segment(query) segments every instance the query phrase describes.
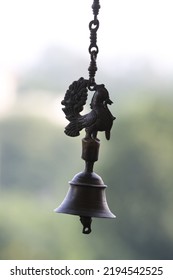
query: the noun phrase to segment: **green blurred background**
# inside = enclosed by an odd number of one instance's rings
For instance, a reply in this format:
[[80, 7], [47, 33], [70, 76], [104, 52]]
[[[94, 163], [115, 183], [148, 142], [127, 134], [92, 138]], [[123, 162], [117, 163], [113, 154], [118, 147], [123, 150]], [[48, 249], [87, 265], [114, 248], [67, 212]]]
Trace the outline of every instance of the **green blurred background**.
[[173, 259], [173, 187], [173, 82], [170, 74], [163, 72], [157, 72], [150, 61], [141, 60], [137, 62], [134, 58], [125, 70], [116, 68], [117, 59], [109, 60], [104, 69], [104, 56], [99, 58], [100, 67], [97, 76], [97, 82], [105, 84], [114, 103], [111, 107], [111, 111], [116, 118], [112, 132], [111, 141], [106, 141], [100, 132], [99, 136], [101, 143], [99, 160], [95, 165], [95, 170], [108, 186], [106, 192], [108, 204], [112, 212], [116, 215], [116, 219], [93, 219], [91, 235], [85, 235], [81, 233], [82, 229], [78, 216], [74, 216], [54, 213], [53, 211], [63, 200], [69, 187], [68, 183], [75, 174], [83, 170], [84, 164], [81, 158], [81, 139], [84, 134], [77, 138], [67, 137], [63, 132], [66, 122], [62, 112], [60, 103], [66, 90], [70, 84], [81, 76], [87, 77], [88, 58], [73, 49], [56, 44], [45, 48], [31, 64], [14, 71], [1, 71], [5, 87], [0, 88], [0, 96], [6, 96], [1, 103], [0, 128], [0, 259]]

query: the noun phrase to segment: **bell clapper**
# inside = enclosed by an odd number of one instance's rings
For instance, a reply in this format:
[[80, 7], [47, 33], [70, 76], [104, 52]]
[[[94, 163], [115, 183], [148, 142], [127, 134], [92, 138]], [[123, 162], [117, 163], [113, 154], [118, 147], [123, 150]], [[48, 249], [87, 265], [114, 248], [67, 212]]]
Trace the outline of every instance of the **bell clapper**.
[[90, 234], [91, 232], [91, 224], [92, 220], [91, 217], [88, 217], [82, 216], [81, 215], [80, 220], [83, 226], [83, 230], [82, 233], [85, 234]]

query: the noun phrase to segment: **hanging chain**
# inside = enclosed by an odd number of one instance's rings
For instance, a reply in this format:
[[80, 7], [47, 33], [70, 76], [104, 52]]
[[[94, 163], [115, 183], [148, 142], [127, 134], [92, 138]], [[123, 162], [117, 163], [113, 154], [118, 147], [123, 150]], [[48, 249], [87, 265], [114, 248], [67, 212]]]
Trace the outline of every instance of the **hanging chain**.
[[97, 55], [99, 51], [97, 44], [97, 31], [99, 27], [99, 21], [97, 17], [99, 13], [100, 5], [99, 0], [94, 0], [92, 7], [93, 12], [94, 16], [94, 20], [93, 20], [89, 23], [90, 37], [90, 45], [88, 50], [89, 50], [90, 57], [91, 59], [90, 64], [88, 69], [89, 73], [89, 81], [88, 86], [89, 90], [95, 90], [96, 83], [95, 82], [95, 76], [97, 69], [96, 58], [97, 60]]

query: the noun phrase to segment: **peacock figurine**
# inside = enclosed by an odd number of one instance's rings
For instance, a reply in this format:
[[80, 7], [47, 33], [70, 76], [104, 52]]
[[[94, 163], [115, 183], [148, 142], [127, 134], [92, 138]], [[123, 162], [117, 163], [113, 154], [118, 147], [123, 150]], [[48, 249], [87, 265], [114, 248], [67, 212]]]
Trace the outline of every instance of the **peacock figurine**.
[[79, 114], [83, 111], [84, 106], [86, 103], [88, 95], [88, 81], [81, 77], [78, 81], [74, 81], [69, 87], [69, 88], [66, 92], [64, 99], [61, 103], [64, 107], [62, 109], [65, 114], [67, 119], [69, 123], [65, 128], [65, 133], [69, 136], [74, 137], [79, 135], [81, 130], [85, 128], [86, 134], [85, 139], [97, 139], [97, 135], [98, 131], [104, 131], [106, 139], [109, 140], [110, 138], [110, 133], [113, 123], [116, 118], [113, 116], [107, 106], [113, 103], [110, 99], [108, 91], [103, 84], [95, 86], [95, 91], [90, 104], [91, 111], [87, 114], [83, 115]]

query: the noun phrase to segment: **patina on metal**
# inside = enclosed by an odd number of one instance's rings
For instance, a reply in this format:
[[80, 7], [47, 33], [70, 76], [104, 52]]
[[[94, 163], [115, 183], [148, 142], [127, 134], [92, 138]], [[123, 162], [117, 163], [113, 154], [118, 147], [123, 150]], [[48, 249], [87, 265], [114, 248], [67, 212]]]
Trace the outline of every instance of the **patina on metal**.
[[83, 109], [84, 105], [86, 104], [88, 93], [87, 87], [88, 81], [81, 77], [78, 81], [74, 81], [69, 87], [66, 93], [63, 101], [61, 102], [65, 107], [62, 109], [65, 114], [67, 119], [70, 123], [65, 127], [65, 133], [69, 136], [74, 137], [79, 135], [81, 130], [85, 128], [86, 134], [85, 138], [88, 139], [92, 138], [96, 139], [98, 131], [105, 131], [105, 135], [107, 140], [111, 139], [110, 138], [110, 132], [115, 118], [107, 107], [113, 103], [110, 99], [109, 94], [107, 90], [103, 84], [99, 85], [95, 85], [95, 91], [90, 104], [91, 111], [88, 114], [82, 115], [80, 113]]
[[112, 218], [116, 217], [111, 213], [106, 200], [105, 190], [107, 186], [104, 183], [101, 177], [94, 172], [93, 171], [94, 162], [98, 160], [98, 155], [99, 151], [100, 141], [92, 138], [88, 139], [84, 138], [82, 141], [82, 158], [85, 162], [85, 167], [84, 171], [77, 174], [74, 177], [70, 182], [70, 187], [68, 192], [64, 200], [60, 206], [54, 210], [58, 213], [64, 213], [69, 214], [76, 215], [80, 216], [80, 220], [83, 226], [83, 233], [88, 235], [91, 231], [91, 225], [92, 217], [101, 218]]
[[[98, 159], [99, 153], [100, 141], [97, 137], [98, 132], [104, 132], [107, 140], [110, 140], [111, 130], [115, 118], [107, 107], [113, 103], [110, 99], [108, 91], [102, 83], [98, 85], [95, 81], [95, 76], [97, 69], [96, 59], [99, 50], [97, 44], [97, 31], [99, 27], [99, 22], [97, 17], [99, 12], [100, 6], [99, 0], [94, 0], [92, 7], [94, 16], [94, 19], [89, 23], [90, 37], [90, 43], [89, 50], [91, 61], [88, 69], [89, 73], [89, 79], [85, 79], [82, 77], [72, 83], [69, 87], [61, 104], [64, 106], [62, 109], [69, 123], [65, 128], [65, 134], [71, 137], [79, 136], [81, 130], [85, 129], [85, 136], [82, 140], [82, 158], [85, 162], [85, 167], [83, 171], [75, 175], [73, 179], [70, 182], [70, 187], [64, 200], [59, 207], [55, 209], [55, 212], [76, 215], [80, 217], [80, 220], [83, 226], [83, 233], [88, 235], [91, 231], [91, 227], [92, 217], [103, 218], [115, 218], [115, 216], [110, 210], [107, 203], [105, 191], [107, 186], [103, 182], [102, 178], [93, 171], [94, 164]], [[86, 114], [82, 115], [81, 114], [87, 101], [88, 91], [89, 90], [94, 92], [90, 105], [90, 112]]]
[[97, 43], [97, 33], [99, 26], [99, 22], [98, 17], [100, 6], [99, 0], [95, 0], [93, 3], [92, 7], [94, 18], [89, 24], [90, 36], [89, 55], [90, 53], [90, 64], [88, 69], [89, 73], [89, 81], [88, 86], [90, 90], [94, 90], [95, 88], [96, 83], [95, 82], [95, 76], [97, 69], [97, 62], [96, 64], [97, 57], [99, 50]]

